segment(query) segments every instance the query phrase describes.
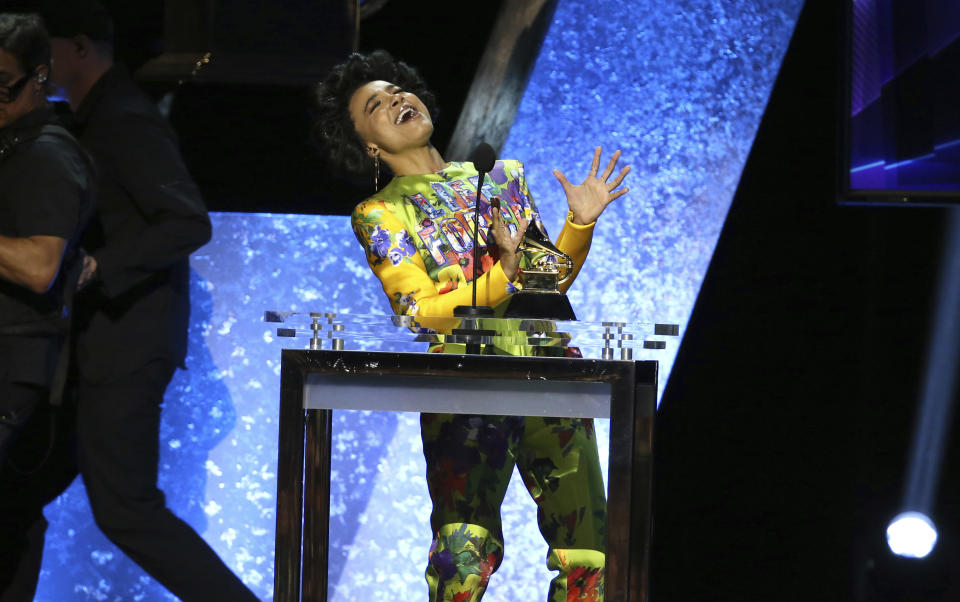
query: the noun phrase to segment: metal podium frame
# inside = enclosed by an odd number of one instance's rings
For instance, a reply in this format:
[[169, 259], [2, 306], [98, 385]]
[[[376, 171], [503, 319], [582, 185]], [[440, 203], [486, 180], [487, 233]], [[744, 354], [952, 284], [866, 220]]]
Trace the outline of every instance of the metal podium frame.
[[[384, 407], [363, 407], [362, 401], [325, 398], [323, 382], [337, 382], [330, 390], [343, 391], [343, 386], [363, 388], [376, 380], [425, 383], [435, 381], [449, 387], [476, 388], [488, 380], [516, 382], [518, 389], [547, 388], [545, 399], [597, 383], [608, 385], [610, 428], [607, 516], [606, 600], [646, 602], [648, 589], [648, 559], [651, 511], [652, 443], [657, 386], [657, 362], [507, 356], [286, 349], [282, 350], [274, 601], [279, 602], [326, 602], [328, 586], [329, 507], [332, 410], [337, 408], [380, 409]], [[405, 407], [389, 408], [398, 411], [436, 411], [440, 409]], [[494, 413], [472, 406], [468, 413]], [[544, 407], [530, 414], [553, 415]]]

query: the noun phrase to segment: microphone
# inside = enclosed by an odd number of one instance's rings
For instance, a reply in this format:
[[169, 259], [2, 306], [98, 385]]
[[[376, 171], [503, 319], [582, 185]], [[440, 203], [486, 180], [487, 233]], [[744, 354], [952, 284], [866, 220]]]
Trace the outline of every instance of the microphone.
[[492, 170], [496, 159], [494, 150], [488, 143], [481, 142], [474, 150], [471, 156], [471, 161], [481, 175], [481, 182], [484, 174]]
[[471, 161], [478, 172], [478, 179], [475, 198], [473, 242], [473, 275], [472, 306], [459, 306], [454, 309], [454, 316], [475, 318], [484, 317], [490, 317], [494, 315], [493, 309], [487, 306], [476, 306], [476, 289], [479, 272], [478, 245], [479, 219], [479, 202], [485, 177], [487, 173], [493, 169], [496, 159], [495, 150], [485, 142], [480, 142], [471, 154]]

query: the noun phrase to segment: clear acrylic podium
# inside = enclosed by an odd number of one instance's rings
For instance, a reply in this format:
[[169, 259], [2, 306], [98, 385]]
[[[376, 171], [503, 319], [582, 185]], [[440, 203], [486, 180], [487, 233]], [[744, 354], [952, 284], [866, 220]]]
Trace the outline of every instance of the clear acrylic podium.
[[[652, 439], [657, 390], [658, 366], [656, 360], [602, 359], [381, 351], [344, 351], [344, 344], [363, 346], [366, 319], [381, 341], [394, 336], [416, 341], [497, 345], [507, 341], [536, 347], [566, 345], [570, 343], [569, 323], [554, 324], [510, 322], [510, 327], [491, 335], [450, 334], [445, 324], [431, 323], [428, 327], [394, 316], [339, 318], [330, 314], [309, 314], [305, 328], [290, 327], [295, 320], [290, 313], [267, 312], [267, 320], [285, 324], [278, 329], [278, 336], [307, 336], [311, 350], [282, 350], [275, 575], [276, 602], [327, 601], [327, 577], [332, 411], [342, 409], [610, 418], [607, 521], [606, 600], [635, 602], [647, 600], [647, 570], [651, 512]], [[608, 337], [597, 344], [603, 355], [620, 345], [620, 356], [632, 356], [634, 350], [664, 348], [652, 335], [676, 336], [675, 325], [643, 325], [636, 336], [624, 337], [638, 330], [620, 322], [596, 325]], [[394, 331], [381, 325], [393, 318]], [[573, 329], [588, 330], [594, 326], [580, 324]]]

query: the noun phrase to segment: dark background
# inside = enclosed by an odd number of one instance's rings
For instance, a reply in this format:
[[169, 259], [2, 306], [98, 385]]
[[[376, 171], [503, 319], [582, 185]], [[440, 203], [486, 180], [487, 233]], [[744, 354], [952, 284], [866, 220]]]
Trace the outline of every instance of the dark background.
[[885, 548], [884, 532], [887, 521], [899, 512], [910, 441], [935, 294], [947, 209], [912, 207], [849, 207], [836, 204], [838, 111], [842, 57], [839, 41], [842, 1], [808, 0], [802, 12], [689, 323], [659, 410], [656, 435], [655, 522], [651, 573], [654, 600], [957, 600], [957, 443], [952, 440], [933, 517], [940, 528], [941, 541], [927, 561], [896, 560]]
[[[151, 85], [148, 90], [159, 99], [164, 93], [173, 92], [170, 119], [180, 137], [184, 157], [204, 194], [209, 210], [226, 211], [349, 215], [355, 205], [372, 192], [373, 182], [354, 180], [327, 169], [323, 155], [310, 143], [309, 87], [300, 85], [264, 85], [187, 82], [179, 86], [168, 84]], [[358, 50], [364, 53], [380, 48], [418, 68], [436, 94], [440, 108], [433, 141], [442, 154], [447, 146], [501, 4], [501, 0], [460, 5], [437, 0], [392, 0], [360, 23]], [[135, 71], [163, 51], [163, 2], [156, 0], [133, 2], [102, 0], [115, 16], [118, 34], [116, 56]]]
[[[884, 549], [883, 528], [899, 507], [930, 322], [947, 212], [946, 208], [841, 206], [836, 203], [838, 112], [840, 97], [840, 0], [807, 0], [696, 304], [660, 408], [657, 426], [654, 535], [651, 571], [653, 600], [960, 600], [957, 584], [957, 446], [952, 437], [934, 518], [941, 528], [941, 540], [930, 559], [918, 563], [895, 559]], [[373, 184], [331, 176], [308, 142], [307, 99], [304, 87], [188, 84], [177, 90], [171, 117], [183, 139], [186, 156], [213, 210], [346, 214]], [[500, 3], [469, 14], [446, 2], [393, 2], [360, 25], [360, 50], [381, 47], [419, 67], [437, 92], [442, 108], [435, 140], [441, 151], [446, 145]], [[128, 3], [108, 1], [118, 18], [118, 54], [135, 68], [162, 49], [162, 3]], [[425, 23], [441, 31], [462, 33], [447, 48], [424, 39]], [[436, 60], [440, 53], [456, 57], [455, 64]]]

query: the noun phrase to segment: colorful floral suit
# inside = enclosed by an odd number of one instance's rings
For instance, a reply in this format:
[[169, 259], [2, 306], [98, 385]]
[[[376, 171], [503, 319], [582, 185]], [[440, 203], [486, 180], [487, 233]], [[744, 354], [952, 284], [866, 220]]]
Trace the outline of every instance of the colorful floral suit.
[[[499, 511], [514, 465], [518, 467], [528, 490], [538, 506], [538, 526], [549, 546], [547, 567], [560, 572], [551, 582], [549, 601], [603, 600], [603, 578], [606, 504], [592, 421], [583, 419], [422, 413], [421, 427], [432, 506], [431, 524], [434, 534], [426, 572], [431, 601], [477, 602], [481, 599], [489, 578], [503, 558], [503, 541]], [[472, 282], [477, 288], [477, 303], [493, 307], [500, 316], [512, 295], [522, 287], [522, 276], [511, 283], [495, 258], [496, 244], [486, 245], [492, 198], [500, 198], [501, 214], [509, 229], [515, 233], [520, 215], [544, 228], [525, 182], [522, 163], [499, 160], [486, 178], [480, 198], [479, 276], [474, 277], [472, 250], [473, 214], [478, 174], [471, 163], [451, 163], [438, 173], [396, 177], [381, 191], [359, 204], [351, 217], [354, 231], [396, 314], [449, 318], [455, 306], [471, 304]], [[574, 259], [576, 273], [583, 264], [592, 238], [593, 224], [579, 227], [568, 218], [554, 245]], [[462, 346], [439, 344], [431, 351], [461, 353]], [[494, 349], [495, 353], [518, 353], [515, 349]]]

